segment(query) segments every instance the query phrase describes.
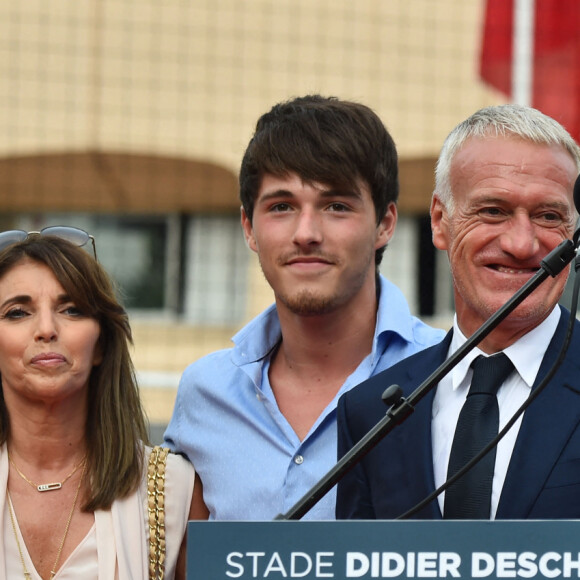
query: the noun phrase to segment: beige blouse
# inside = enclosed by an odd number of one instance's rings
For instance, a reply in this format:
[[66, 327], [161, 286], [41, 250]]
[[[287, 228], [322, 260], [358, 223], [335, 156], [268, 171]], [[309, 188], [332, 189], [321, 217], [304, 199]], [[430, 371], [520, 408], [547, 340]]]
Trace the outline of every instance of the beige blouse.
[[[146, 472], [139, 489], [128, 498], [115, 501], [110, 510], [99, 510], [95, 512], [95, 522], [84, 539], [63, 564], [54, 580], [102, 579], [121, 580], [144, 580], [148, 578], [148, 528]], [[165, 577], [169, 580], [174, 578], [178, 553], [185, 532], [194, 483], [194, 470], [190, 463], [180, 456], [168, 454], [165, 486], [166, 490], [166, 552]], [[12, 580], [24, 577], [18, 549], [12, 528], [7, 502], [6, 487], [8, 471], [7, 449], [3, 445], [0, 449], [0, 511], [2, 524], [0, 528], [0, 580]], [[18, 527], [16, 527], [27, 568], [34, 580], [41, 580], [32, 563]]]

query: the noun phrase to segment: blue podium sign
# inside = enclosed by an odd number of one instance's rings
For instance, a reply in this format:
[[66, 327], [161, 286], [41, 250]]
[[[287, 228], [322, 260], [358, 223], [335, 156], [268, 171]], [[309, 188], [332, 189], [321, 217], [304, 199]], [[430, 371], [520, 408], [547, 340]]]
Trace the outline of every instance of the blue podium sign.
[[187, 579], [192, 580], [267, 579], [271, 580], [290, 579], [411, 578], [449, 579], [454, 578], [580, 578], [580, 520], [518, 521], [347, 521], [189, 522], [187, 545]]

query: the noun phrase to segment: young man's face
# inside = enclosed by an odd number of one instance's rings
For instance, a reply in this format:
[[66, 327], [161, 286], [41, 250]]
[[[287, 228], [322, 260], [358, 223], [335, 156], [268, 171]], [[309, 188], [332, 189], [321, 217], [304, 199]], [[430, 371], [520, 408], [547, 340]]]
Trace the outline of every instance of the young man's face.
[[[456, 308], [460, 327], [467, 335], [471, 334], [535, 274], [543, 258], [563, 240], [572, 236], [575, 216], [572, 193], [577, 172], [575, 163], [570, 154], [561, 147], [536, 144], [512, 137], [487, 137], [469, 139], [457, 153], [452, 163], [450, 175], [454, 196], [454, 209], [451, 215], [435, 197], [432, 206], [432, 225], [435, 246], [448, 252], [454, 283]], [[550, 312], [562, 294], [567, 274], [567, 270], [554, 278], [548, 278], [510, 315], [502, 327], [511, 326], [515, 335], [521, 336], [539, 324]]]
[[252, 224], [242, 210], [242, 224], [249, 247], [257, 253], [265, 276], [274, 291], [278, 305], [298, 315], [313, 316], [331, 312], [364, 296], [375, 284], [375, 250], [387, 244], [394, 232], [397, 216], [395, 204], [390, 204], [385, 216], [378, 225], [368, 185], [360, 182], [357, 191], [337, 191], [323, 184], [304, 182], [297, 174], [291, 173], [286, 177], [264, 176], [255, 204]]

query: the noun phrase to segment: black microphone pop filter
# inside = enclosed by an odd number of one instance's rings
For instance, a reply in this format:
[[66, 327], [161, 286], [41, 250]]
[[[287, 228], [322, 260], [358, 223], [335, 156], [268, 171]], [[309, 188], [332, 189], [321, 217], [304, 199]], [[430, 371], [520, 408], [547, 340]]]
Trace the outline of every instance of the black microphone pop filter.
[[576, 210], [580, 215], [580, 174], [575, 181], [573, 197]]
[[[580, 215], [580, 174], [576, 180], [574, 186], [573, 193], [573, 197], [575, 208]], [[580, 241], [580, 227], [578, 227], [573, 235], [573, 243], [575, 248], [578, 248]], [[575, 260], [575, 266], [574, 268], [577, 273], [580, 268], [580, 253], [578, 253]]]

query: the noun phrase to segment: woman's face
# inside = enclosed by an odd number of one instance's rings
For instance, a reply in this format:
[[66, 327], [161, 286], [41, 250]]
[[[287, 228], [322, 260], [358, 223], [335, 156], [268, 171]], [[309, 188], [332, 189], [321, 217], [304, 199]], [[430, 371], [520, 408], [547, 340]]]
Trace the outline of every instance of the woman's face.
[[79, 311], [49, 268], [43, 264], [26, 259], [17, 264], [0, 279], [0, 370], [4, 395], [7, 401], [12, 397], [47, 402], [56, 402], [72, 397], [86, 397], [89, 377], [93, 367], [101, 362], [101, 355], [98, 345], [100, 331], [99, 322]]

